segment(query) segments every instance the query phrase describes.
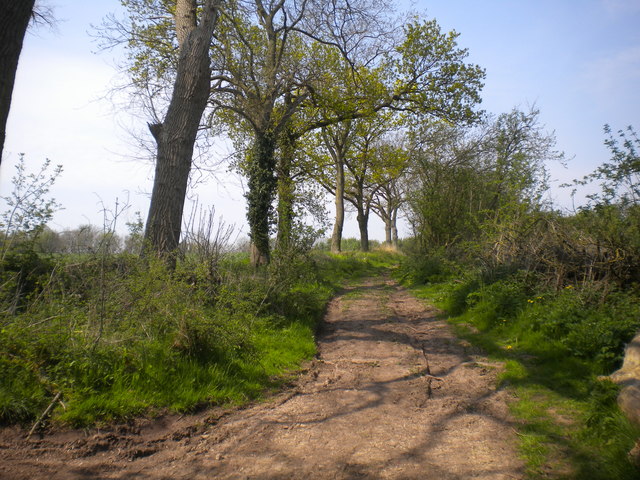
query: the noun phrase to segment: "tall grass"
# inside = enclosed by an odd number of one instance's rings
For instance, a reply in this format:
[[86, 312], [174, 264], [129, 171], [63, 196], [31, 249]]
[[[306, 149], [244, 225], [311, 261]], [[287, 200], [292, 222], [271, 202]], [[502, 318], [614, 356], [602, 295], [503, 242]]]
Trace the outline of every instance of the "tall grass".
[[[144, 261], [127, 254], [100, 256], [62, 255], [30, 258], [35, 267], [17, 272], [4, 264], [0, 333], [0, 423], [31, 423], [48, 405], [56, 393], [62, 392], [65, 408], [60, 405], [54, 410], [53, 421], [78, 427], [164, 411], [186, 412], [209, 404], [237, 404], [258, 398], [278, 386], [307, 359], [315, 354], [314, 332], [327, 302], [343, 282], [385, 267], [389, 254], [316, 255], [297, 259], [258, 272], [250, 267], [247, 255], [237, 253], [225, 255], [214, 268], [190, 256], [180, 260], [174, 273], [167, 270], [162, 262]], [[20, 296], [16, 298], [16, 282], [20, 282]]]

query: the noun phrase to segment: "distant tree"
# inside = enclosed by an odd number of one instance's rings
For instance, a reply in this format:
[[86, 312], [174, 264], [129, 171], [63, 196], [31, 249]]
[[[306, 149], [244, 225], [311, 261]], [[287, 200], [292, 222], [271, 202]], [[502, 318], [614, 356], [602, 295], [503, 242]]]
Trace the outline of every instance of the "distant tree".
[[68, 229], [63, 231], [59, 234], [60, 244], [60, 251], [64, 253], [79, 254], [89, 254], [97, 252], [99, 242], [100, 230], [95, 226], [88, 224], [84, 225], [81, 225], [74, 229]]
[[380, 113], [364, 118], [355, 119], [324, 127], [321, 132], [322, 149], [311, 153], [314, 158], [314, 178], [330, 193], [336, 197], [336, 217], [332, 239], [332, 251], [337, 252], [341, 250], [342, 227], [344, 220], [344, 200], [351, 204], [357, 213], [357, 220], [360, 232], [361, 248], [364, 252], [369, 250], [368, 231], [368, 222], [377, 192], [389, 179], [388, 175], [394, 168], [395, 162], [393, 158], [387, 155], [386, 146], [383, 139], [385, 134], [393, 127], [391, 112]]
[[[305, 167], [311, 176], [335, 197], [335, 218], [331, 240], [331, 250], [335, 253], [340, 252], [345, 215], [345, 161], [353, 153], [359, 120], [374, 117], [385, 108], [388, 97], [384, 83], [384, 69], [371, 69], [361, 66], [357, 69], [341, 56], [328, 52], [323, 55], [325, 69], [324, 80], [314, 92], [313, 104], [314, 117], [304, 119], [308, 131], [317, 131], [311, 136], [307, 137], [304, 148], [309, 162]], [[358, 64], [366, 64], [364, 57]]]
[[[354, 121], [350, 120], [333, 125], [325, 126], [321, 131], [321, 137], [323, 145], [328, 155], [324, 161], [317, 159], [314, 167], [315, 177], [335, 198], [335, 216], [331, 241], [331, 251], [336, 254], [342, 251], [342, 235], [344, 226], [345, 212], [344, 199], [345, 195], [345, 161], [351, 150], [353, 142]], [[316, 158], [323, 153], [318, 149], [313, 153]]]
[[19, 57], [22, 49], [24, 37], [30, 20], [33, 15], [35, 0], [0, 0], [0, 7], [0, 125], [0, 164], [1, 164], [6, 132], [6, 127], [15, 80]]
[[37, 250], [45, 254], [58, 253], [62, 252], [62, 245], [61, 238], [59, 233], [45, 226], [37, 241]]
[[[324, 178], [321, 183], [336, 196], [336, 219], [332, 241], [332, 249], [339, 252], [345, 204], [339, 194], [344, 185], [344, 197], [357, 209], [362, 248], [368, 248], [367, 225], [373, 199], [381, 185], [372, 179], [373, 172], [374, 138], [368, 146], [358, 139], [364, 138], [352, 127], [362, 119], [367, 120], [388, 111], [400, 112], [409, 124], [421, 124], [429, 119], [438, 118], [461, 124], [473, 123], [480, 115], [474, 108], [478, 101], [484, 73], [480, 67], [464, 63], [468, 51], [457, 48], [455, 32], [443, 33], [435, 20], [425, 21], [414, 20], [403, 27], [403, 37], [377, 64], [359, 68], [350, 76], [347, 71], [332, 82], [326, 82], [325, 88], [334, 93], [325, 94], [318, 106], [325, 111], [323, 140], [334, 167], [334, 185], [329, 186]], [[360, 144], [359, 150], [368, 152], [366, 161], [361, 155], [359, 161], [348, 160], [357, 140]], [[346, 187], [345, 174], [352, 179], [350, 187]], [[336, 124], [335, 118], [345, 121], [344, 125]], [[352, 91], [354, 96], [343, 94]], [[326, 177], [326, 170], [319, 177]]]
[[491, 183], [487, 186], [492, 196], [487, 208], [494, 212], [494, 218], [500, 222], [509, 216], [541, 207], [543, 196], [549, 187], [548, 182], [547, 163], [551, 161], [563, 161], [563, 154], [555, 150], [556, 139], [554, 134], [546, 132], [539, 118], [539, 110], [532, 107], [527, 113], [516, 108], [511, 111], [500, 115], [489, 124], [489, 132], [486, 137], [484, 149], [491, 153]]
[[486, 120], [474, 130], [449, 125], [439, 122], [422, 125], [418, 131], [413, 133], [413, 166], [409, 181], [410, 219], [424, 248], [444, 247], [465, 241], [476, 241], [483, 235], [489, 242], [508, 231], [527, 215], [545, 207], [544, 195], [548, 188], [547, 162], [563, 160], [563, 154], [555, 150], [555, 136], [545, 131], [539, 120], [539, 112], [535, 109], [526, 112], [514, 110]]
[[405, 197], [403, 185], [403, 179], [409, 168], [410, 154], [402, 141], [402, 137], [391, 137], [383, 139], [376, 152], [378, 159], [374, 163], [374, 181], [378, 185], [372, 198], [372, 210], [383, 222], [385, 226], [385, 244], [398, 248], [398, 230], [397, 226], [398, 214], [405, 201]]
[[379, 174], [386, 166], [388, 160], [380, 150], [382, 146], [380, 139], [392, 128], [391, 114], [380, 114], [373, 117], [357, 120], [356, 124], [353, 153], [345, 158], [345, 184], [344, 197], [356, 209], [356, 219], [359, 227], [361, 248], [363, 252], [369, 251], [369, 245], [368, 222], [376, 194], [386, 180]]
[[479, 217], [486, 208], [490, 194], [486, 191], [488, 183], [487, 177], [491, 162], [483, 150], [484, 136], [482, 131], [472, 131], [465, 127], [453, 126], [443, 122], [433, 122], [422, 125], [411, 133], [411, 164], [409, 174], [404, 177], [405, 186], [407, 193], [407, 217], [422, 248], [426, 250], [439, 247], [445, 247], [454, 243], [471, 239], [479, 236]]

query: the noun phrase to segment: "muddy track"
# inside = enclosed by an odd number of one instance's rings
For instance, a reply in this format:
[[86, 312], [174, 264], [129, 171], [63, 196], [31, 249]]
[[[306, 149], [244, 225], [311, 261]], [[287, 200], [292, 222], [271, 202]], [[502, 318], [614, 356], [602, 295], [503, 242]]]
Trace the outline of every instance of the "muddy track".
[[24, 441], [23, 432], [8, 429], [0, 433], [0, 478], [12, 479], [325, 479], [389, 478], [398, 479], [504, 479], [523, 478], [522, 464], [515, 453], [515, 433], [507, 410], [508, 393], [495, 389], [495, 377], [500, 367], [469, 350], [431, 310], [387, 278], [373, 278], [347, 289], [331, 302], [319, 339], [319, 354], [294, 386], [268, 401], [237, 411], [213, 409], [195, 416], [142, 420], [101, 432], [61, 432]]

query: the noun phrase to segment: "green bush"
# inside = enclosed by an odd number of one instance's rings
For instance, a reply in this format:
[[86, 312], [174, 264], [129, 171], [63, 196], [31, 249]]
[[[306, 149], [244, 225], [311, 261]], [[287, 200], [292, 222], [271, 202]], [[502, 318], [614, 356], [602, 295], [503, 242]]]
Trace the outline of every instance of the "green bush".
[[401, 261], [400, 274], [402, 280], [411, 284], [421, 285], [442, 282], [456, 275], [458, 271], [455, 264], [446, 258], [442, 252], [434, 252], [427, 254], [414, 252]]
[[528, 307], [516, 321], [527, 326], [533, 331], [539, 331], [550, 341], [555, 341], [565, 348], [567, 353], [578, 358], [589, 360], [593, 365], [594, 373], [599, 374], [609, 373], [620, 365], [625, 346], [640, 328], [640, 306], [634, 293], [621, 291], [610, 293], [605, 302], [597, 295], [587, 289], [578, 290], [566, 287], [559, 292], [548, 293], [543, 296], [534, 297]]

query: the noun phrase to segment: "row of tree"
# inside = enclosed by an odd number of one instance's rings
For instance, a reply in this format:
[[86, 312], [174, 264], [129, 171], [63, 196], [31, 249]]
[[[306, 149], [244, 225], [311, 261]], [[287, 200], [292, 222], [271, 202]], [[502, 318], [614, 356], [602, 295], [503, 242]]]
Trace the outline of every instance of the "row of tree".
[[199, 135], [227, 135], [236, 145], [235, 163], [247, 180], [247, 214], [254, 266], [270, 262], [270, 237], [276, 224], [276, 248], [286, 249], [291, 240], [296, 201], [306, 180], [317, 181], [336, 197], [337, 215], [332, 246], [339, 251], [345, 199], [356, 208], [364, 250], [368, 249], [366, 223], [373, 209], [384, 219], [391, 240], [399, 208], [395, 179], [400, 177], [406, 152], [396, 132], [431, 118], [466, 125], [480, 118], [475, 109], [485, 72], [477, 66], [465, 63], [467, 51], [456, 46], [456, 32], [443, 33], [435, 21], [416, 18], [405, 21], [388, 16], [395, 9], [384, 0], [331, 1], [307, 0], [124, 0], [129, 16], [124, 20], [110, 19], [104, 32], [112, 41], [126, 41], [130, 59], [127, 68], [135, 93], [154, 118], [148, 125], [157, 146], [155, 179], [145, 234], [147, 249], [170, 260], [180, 241], [183, 209], [195, 145]]
[[[333, 251], [340, 251], [346, 203], [356, 211], [362, 250], [368, 251], [368, 221], [372, 211], [384, 221], [387, 243], [398, 245], [397, 220], [402, 208], [423, 247], [466, 241], [541, 206], [546, 184], [545, 160], [562, 158], [553, 148], [555, 139], [541, 129], [537, 111], [514, 111], [492, 118], [475, 110], [484, 73], [478, 66], [465, 64], [466, 51], [456, 46], [456, 33], [442, 33], [434, 20], [389, 18], [392, 6], [385, 1], [333, 2], [277, 0], [208, 1], [184, 0], [125, 0], [126, 20], [108, 19], [102, 35], [114, 43], [127, 42], [128, 62], [125, 66], [135, 95], [150, 115], [149, 129], [156, 143], [156, 173], [145, 234], [147, 249], [172, 261], [183, 233], [183, 210], [198, 137], [230, 136], [236, 146], [235, 165], [247, 178], [247, 214], [254, 266], [268, 263], [275, 225], [276, 247], [286, 251], [291, 241], [296, 218], [305, 207], [317, 207], [316, 185], [335, 197], [335, 216], [331, 245]], [[84, 228], [78, 237], [86, 237], [93, 230]]]

